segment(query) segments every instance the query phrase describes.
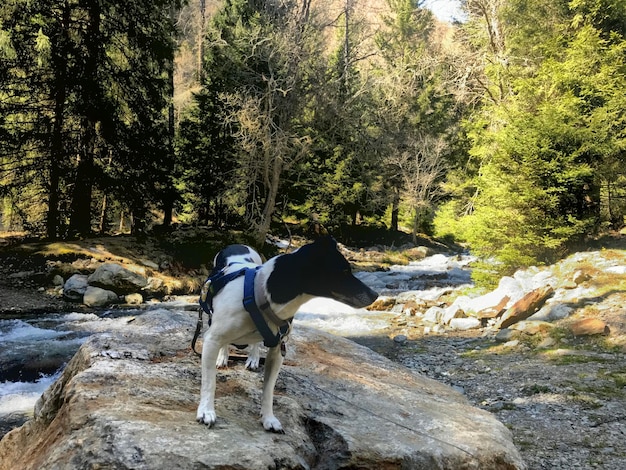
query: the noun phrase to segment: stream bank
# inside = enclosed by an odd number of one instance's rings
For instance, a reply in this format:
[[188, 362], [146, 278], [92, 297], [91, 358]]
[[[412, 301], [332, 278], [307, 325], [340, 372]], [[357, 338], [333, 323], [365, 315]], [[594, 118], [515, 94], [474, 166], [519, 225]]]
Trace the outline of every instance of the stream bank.
[[[445, 329], [427, 334], [420, 317], [399, 311], [394, 313], [374, 312], [363, 315], [354, 312], [330, 311], [325, 307], [313, 309], [303, 315], [301, 321], [311, 326], [323, 323], [333, 326], [334, 332], [350, 338], [424, 375], [450, 385], [469, 399], [471, 403], [492, 413], [512, 431], [515, 443], [530, 469], [610, 469], [623, 468], [626, 461], [626, 415], [626, 370], [624, 351], [626, 324], [626, 271], [620, 271], [626, 264], [626, 245], [622, 240], [604, 250], [583, 252], [584, 256], [572, 257], [555, 267], [555, 272], [567, 278], [582, 267], [589, 271], [585, 295], [572, 299], [569, 316], [552, 322], [552, 327], [519, 332], [515, 338], [499, 343], [494, 329], [480, 328], [465, 331]], [[608, 335], [574, 337], [568, 328], [570, 322], [582, 318], [600, 318], [611, 328]], [[36, 298], [45, 311], [46, 296], [33, 286], [29, 295], [27, 286], [18, 290], [25, 303], [18, 316], [28, 312], [28, 308]], [[389, 291], [408, 288], [402, 283], [404, 274], [393, 275], [387, 272]], [[367, 315], [377, 321], [375, 329], [360, 323]], [[346, 327], [337, 322], [343, 315], [357, 322]], [[413, 274], [407, 277], [418, 281], [420, 276]], [[398, 280], [397, 286], [388, 279]], [[439, 283], [443, 279], [431, 279]]]

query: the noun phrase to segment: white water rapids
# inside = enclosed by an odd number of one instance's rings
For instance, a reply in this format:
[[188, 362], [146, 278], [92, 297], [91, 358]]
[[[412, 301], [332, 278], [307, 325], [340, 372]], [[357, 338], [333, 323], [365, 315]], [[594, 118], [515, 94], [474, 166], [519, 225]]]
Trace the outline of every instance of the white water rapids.
[[[114, 316], [109, 312], [101, 316], [77, 313], [40, 315], [32, 318], [0, 319], [0, 432], [0, 438], [7, 429], [2, 427], [3, 421], [22, 421], [31, 414], [35, 403], [44, 390], [54, 382], [67, 362], [89, 335], [101, 332], [121, 330], [128, 327], [126, 316], [139, 315], [142, 311], [130, 310], [125, 312], [116, 311]], [[470, 272], [467, 266], [473, 259], [468, 256], [447, 256], [439, 254], [404, 265], [392, 266], [388, 271], [356, 273], [358, 278], [383, 296], [395, 297], [408, 295], [426, 300], [436, 299], [444, 292], [470, 284]], [[296, 329], [299, 324], [310, 326], [343, 336], [358, 336], [371, 335], [384, 328], [395, 313], [370, 312], [364, 309], [354, 309], [333, 300], [318, 298], [304, 304], [296, 315], [294, 325]], [[168, 308], [183, 309], [182, 305]]]

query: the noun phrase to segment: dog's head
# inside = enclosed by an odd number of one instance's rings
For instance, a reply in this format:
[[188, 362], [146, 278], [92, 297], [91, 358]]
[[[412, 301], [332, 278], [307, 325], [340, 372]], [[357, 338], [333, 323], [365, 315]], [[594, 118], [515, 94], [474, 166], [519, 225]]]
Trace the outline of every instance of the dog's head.
[[[304, 246], [292, 253], [291, 260], [284, 260], [290, 263], [291, 279], [283, 278], [281, 283], [284, 288], [289, 284], [299, 283], [299, 290], [310, 295], [331, 298], [347, 304], [356, 308], [361, 308], [370, 305], [379, 295], [360, 281], [352, 273], [349, 263], [339, 251], [337, 247], [337, 243], [331, 236], [324, 236], [312, 243]], [[273, 300], [276, 289], [271, 288]]]

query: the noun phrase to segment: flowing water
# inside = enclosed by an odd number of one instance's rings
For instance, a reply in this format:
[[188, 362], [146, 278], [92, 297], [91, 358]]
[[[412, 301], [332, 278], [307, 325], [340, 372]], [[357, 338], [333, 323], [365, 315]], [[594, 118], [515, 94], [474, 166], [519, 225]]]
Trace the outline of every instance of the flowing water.
[[[140, 315], [142, 310], [107, 311], [100, 315], [79, 313], [38, 315], [31, 318], [0, 319], [0, 437], [12, 428], [21, 424], [32, 414], [35, 403], [46, 388], [51, 385], [80, 346], [90, 335], [102, 332], [122, 331], [127, 325], [128, 316]], [[426, 300], [436, 299], [443, 293], [471, 283], [468, 265], [473, 259], [468, 256], [457, 256], [451, 257], [439, 254], [401, 266], [392, 266], [388, 271], [356, 274], [361, 280], [384, 296], [395, 297], [408, 294]], [[295, 328], [299, 324], [313, 327], [344, 336], [372, 335], [386, 327], [394, 313], [369, 312], [363, 309], [353, 309], [343, 304], [327, 299], [315, 299], [302, 306], [295, 318]], [[189, 309], [189, 303], [170, 304], [168, 308]]]

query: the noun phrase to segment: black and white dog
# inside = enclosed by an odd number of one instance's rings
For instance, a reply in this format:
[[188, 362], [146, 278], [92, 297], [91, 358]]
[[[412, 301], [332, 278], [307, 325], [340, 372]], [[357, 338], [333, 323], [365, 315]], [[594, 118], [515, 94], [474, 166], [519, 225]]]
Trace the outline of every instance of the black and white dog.
[[[260, 256], [251, 248], [244, 245], [232, 245], [219, 252], [214, 261], [215, 267], [214, 272], [220, 271], [230, 278], [212, 298], [212, 324], [203, 336], [201, 396], [196, 418], [198, 422], [211, 426], [217, 421], [214, 405], [216, 378], [216, 366], [224, 366], [228, 358], [228, 344], [255, 344], [246, 366], [253, 367], [258, 366], [259, 358], [258, 343], [264, 340], [268, 348], [266, 359], [261, 407], [262, 422], [265, 429], [274, 432], [283, 432], [281, 424], [273, 413], [273, 391], [282, 362], [280, 326], [288, 325], [300, 306], [308, 300], [316, 296], [331, 298], [357, 308], [365, 307], [373, 302], [379, 295], [352, 275], [349, 263], [338, 250], [336, 241], [331, 236], [326, 236], [289, 254], [279, 255], [262, 264]], [[255, 319], [248, 306], [244, 307], [246, 302], [259, 312], [265, 324], [259, 326], [259, 318]], [[275, 337], [278, 344], [268, 344], [268, 334]], [[242, 268], [246, 271], [245, 275], [237, 275]]]

